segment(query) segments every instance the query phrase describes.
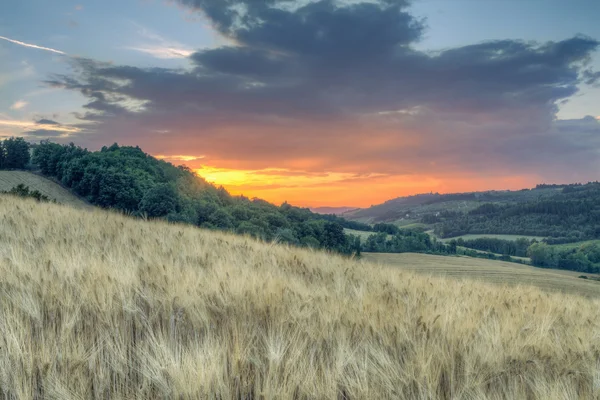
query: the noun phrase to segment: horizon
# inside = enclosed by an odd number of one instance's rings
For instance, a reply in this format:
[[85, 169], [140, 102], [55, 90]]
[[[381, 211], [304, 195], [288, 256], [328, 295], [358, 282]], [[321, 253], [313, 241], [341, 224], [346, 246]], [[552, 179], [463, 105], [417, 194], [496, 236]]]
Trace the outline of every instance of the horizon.
[[492, 190], [521, 190], [541, 183], [558, 184], [594, 181], [600, 168], [600, 27], [594, 17], [600, 14], [600, 4], [592, 0], [581, 1], [577, 8], [560, 1], [490, 2], [427, 0], [320, 1], [308, 0], [189, 0], [117, 2], [27, 0], [0, 8], [0, 77], [0, 137], [21, 136], [34, 143], [46, 139], [59, 143], [73, 143], [94, 150], [113, 144], [139, 146], [147, 153], [178, 165], [185, 164], [211, 183], [225, 187], [231, 194], [306, 207], [369, 207], [394, 198], [431, 192], [460, 193]]

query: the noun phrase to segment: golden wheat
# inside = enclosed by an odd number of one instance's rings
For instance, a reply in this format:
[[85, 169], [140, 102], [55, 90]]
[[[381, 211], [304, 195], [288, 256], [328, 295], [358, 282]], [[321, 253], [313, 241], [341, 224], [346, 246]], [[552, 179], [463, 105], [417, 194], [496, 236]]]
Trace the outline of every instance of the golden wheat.
[[0, 396], [9, 399], [421, 399], [591, 399], [600, 396], [600, 302], [579, 296], [544, 292], [534, 287], [495, 286], [473, 281], [429, 277], [318, 252], [261, 243], [250, 239], [159, 222], [145, 222], [102, 211], [86, 211], [0, 196]]

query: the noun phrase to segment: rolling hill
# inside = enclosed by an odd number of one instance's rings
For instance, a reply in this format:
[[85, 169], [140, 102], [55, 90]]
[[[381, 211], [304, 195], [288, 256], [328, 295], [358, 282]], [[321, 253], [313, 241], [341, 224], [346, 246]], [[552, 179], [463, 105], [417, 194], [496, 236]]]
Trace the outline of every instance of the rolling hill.
[[378, 205], [374, 205], [368, 208], [359, 209], [343, 213], [343, 217], [353, 220], [370, 223], [384, 222], [402, 225], [419, 222], [424, 215], [446, 212], [468, 212], [487, 202], [503, 204], [521, 203], [551, 196], [560, 192], [561, 188], [551, 187], [543, 187], [538, 189], [514, 191], [491, 191], [445, 194], [429, 193], [395, 198]]
[[59, 203], [82, 208], [92, 207], [90, 205], [67, 189], [47, 178], [27, 171], [10, 171], [0, 170], [0, 191], [8, 191], [20, 184], [27, 186], [32, 190], [37, 190], [49, 198]]
[[410, 226], [432, 231], [438, 238], [455, 238], [465, 235], [507, 235], [522, 237], [542, 237], [550, 244], [568, 243], [596, 239], [600, 239], [600, 182], [589, 182], [585, 184], [551, 185], [539, 185], [533, 189], [525, 189], [518, 191], [495, 191], [451, 194], [426, 194], [394, 199], [380, 205], [356, 211], [344, 213], [342, 217], [366, 223], [389, 222], [401, 227]]
[[[165, 399], [233, 399], [433, 399], [469, 398], [474, 399], [591, 399], [600, 396], [597, 377], [600, 342], [600, 301], [583, 296], [550, 292], [529, 286], [496, 285], [475, 280], [434, 277], [318, 251], [265, 243], [248, 238], [160, 221], [143, 221], [94, 208], [88, 211], [0, 195], [0, 397], [11, 399]], [[431, 263], [445, 262], [451, 258], [432, 259]]]

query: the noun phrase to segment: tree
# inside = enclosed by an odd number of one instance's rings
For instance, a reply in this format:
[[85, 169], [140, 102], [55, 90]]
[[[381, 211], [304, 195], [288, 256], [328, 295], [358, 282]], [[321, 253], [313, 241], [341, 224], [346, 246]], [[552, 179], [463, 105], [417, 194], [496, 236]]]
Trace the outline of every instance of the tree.
[[323, 246], [329, 249], [336, 250], [343, 249], [347, 247], [347, 238], [343, 231], [343, 227], [339, 224], [330, 222], [326, 222], [324, 226], [324, 237]]
[[4, 169], [5, 168], [6, 156], [4, 147], [2, 142], [0, 142], [0, 169]]
[[25, 169], [28, 165], [30, 161], [29, 144], [21, 137], [12, 137], [7, 139], [1, 144], [4, 151], [3, 160], [3, 168], [10, 169]]
[[551, 268], [557, 266], [556, 253], [555, 255], [554, 249], [545, 243], [533, 243], [528, 249], [527, 253], [531, 260], [532, 264], [537, 266]]
[[103, 207], [111, 207], [123, 210], [132, 211], [137, 211], [142, 195], [134, 179], [131, 175], [110, 168], [102, 173], [99, 185], [99, 191], [97, 200], [97, 204]]
[[150, 217], [163, 217], [173, 212], [179, 211], [179, 198], [178, 194], [171, 184], [157, 184], [145, 193], [139, 205], [139, 210], [144, 213], [145, 213]]

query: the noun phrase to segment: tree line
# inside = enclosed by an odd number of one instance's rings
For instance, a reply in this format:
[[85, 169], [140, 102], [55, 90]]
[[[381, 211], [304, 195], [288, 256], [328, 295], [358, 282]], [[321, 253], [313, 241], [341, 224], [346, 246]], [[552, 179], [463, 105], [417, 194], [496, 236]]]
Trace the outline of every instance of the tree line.
[[427, 233], [410, 230], [400, 229], [392, 225], [397, 230], [392, 234], [385, 231], [378, 231], [378, 233], [368, 236], [364, 244], [362, 245], [361, 250], [367, 252], [392, 253], [400, 253], [409, 252], [447, 255], [450, 254], [456, 254], [457, 246], [454, 244], [446, 244], [433, 238]]
[[554, 268], [563, 269], [581, 272], [596, 273], [600, 273], [600, 246], [595, 243], [584, 244], [578, 247], [569, 249], [562, 249], [543, 243], [536, 243], [530, 246], [528, 252], [532, 265], [545, 268]]

